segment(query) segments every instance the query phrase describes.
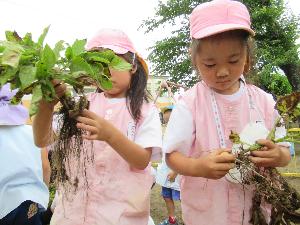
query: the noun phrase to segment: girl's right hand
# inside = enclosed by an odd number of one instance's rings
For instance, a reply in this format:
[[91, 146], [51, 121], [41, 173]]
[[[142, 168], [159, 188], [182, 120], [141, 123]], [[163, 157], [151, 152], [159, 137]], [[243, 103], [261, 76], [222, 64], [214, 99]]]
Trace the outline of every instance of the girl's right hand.
[[234, 168], [235, 164], [234, 163], [235, 159], [234, 155], [230, 153], [230, 149], [218, 149], [207, 155], [199, 158], [195, 159], [194, 166], [195, 175], [198, 176], [211, 179], [219, 179], [226, 175], [230, 169]]
[[46, 108], [52, 110], [53, 110], [55, 105], [59, 102], [59, 98], [61, 98], [65, 93], [67, 89], [66, 85], [61, 83], [61, 81], [57, 80], [53, 80], [52, 83], [54, 87], [57, 98], [55, 99], [51, 102], [47, 102], [44, 100], [43, 99], [40, 103], [40, 108]]

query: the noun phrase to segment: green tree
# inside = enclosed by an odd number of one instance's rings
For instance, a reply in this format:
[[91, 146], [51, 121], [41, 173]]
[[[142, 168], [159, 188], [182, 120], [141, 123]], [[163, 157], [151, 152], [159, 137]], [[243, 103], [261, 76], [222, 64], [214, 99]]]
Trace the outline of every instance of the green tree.
[[[277, 74], [280, 70], [284, 72], [293, 90], [300, 90], [300, 63], [298, 51], [299, 47], [296, 43], [297, 38], [299, 38], [299, 18], [292, 14], [290, 10], [285, 6], [284, 0], [243, 0], [244, 4], [248, 6], [252, 19], [253, 27], [256, 32], [257, 54], [257, 63], [255, 67], [258, 75], [255, 83], [269, 91], [270, 85], [265, 81], [272, 82], [272, 74]], [[171, 26], [174, 28], [168, 37], [157, 41], [154, 46], [150, 48], [149, 60], [153, 63], [154, 74], [166, 74], [170, 75], [172, 81], [191, 86], [197, 81], [197, 77], [192, 68], [189, 53], [189, 46], [190, 42], [189, 31], [189, 16], [194, 7], [201, 3], [208, 1], [204, 0], [168, 0], [164, 3], [160, 0], [153, 18], [149, 18], [143, 22], [142, 26], [147, 34], [148, 33], [162, 27]], [[266, 76], [267, 71], [270, 75]], [[289, 87], [286, 91], [288, 94]], [[264, 75], [262, 79], [260, 75]]]

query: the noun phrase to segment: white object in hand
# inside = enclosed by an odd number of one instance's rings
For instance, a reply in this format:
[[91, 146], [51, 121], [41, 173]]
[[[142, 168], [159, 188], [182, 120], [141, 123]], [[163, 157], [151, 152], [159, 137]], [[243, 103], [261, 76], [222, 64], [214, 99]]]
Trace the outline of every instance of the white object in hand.
[[[240, 140], [244, 143], [248, 143], [243, 145], [243, 148], [246, 149], [250, 147], [251, 145], [255, 144], [258, 139], [266, 139], [269, 133], [269, 130], [265, 127], [263, 123], [248, 123], [244, 128], [240, 134]], [[242, 176], [239, 170], [240, 169], [234, 168], [229, 170], [229, 171], [225, 176], [225, 178], [229, 181], [233, 183], [241, 183], [242, 181]], [[241, 149], [240, 148], [241, 144], [233, 144], [232, 149], [232, 154], [236, 154], [235, 155], [239, 153]]]

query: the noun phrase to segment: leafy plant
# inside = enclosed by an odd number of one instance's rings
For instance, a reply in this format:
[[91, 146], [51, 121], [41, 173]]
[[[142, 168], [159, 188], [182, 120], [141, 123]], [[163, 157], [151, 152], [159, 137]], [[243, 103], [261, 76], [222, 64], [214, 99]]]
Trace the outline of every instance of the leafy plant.
[[[254, 186], [254, 195], [252, 200], [251, 217], [250, 222], [255, 225], [267, 225], [266, 220], [261, 210], [261, 204], [263, 200], [272, 206], [270, 225], [283, 225], [300, 222], [300, 215], [297, 211], [300, 207], [300, 196], [295, 189], [291, 187], [275, 168], [263, 168], [255, 166], [248, 158], [250, 151], [259, 150], [264, 146], [256, 143], [251, 145], [242, 141], [237, 133], [232, 132], [229, 138], [234, 144], [238, 144], [240, 147], [240, 151], [237, 156], [236, 161], [236, 166], [239, 170], [242, 179], [241, 181], [243, 185], [250, 185]], [[284, 142], [300, 143], [300, 128], [289, 128], [289, 124], [297, 119], [300, 115], [300, 92], [295, 92], [278, 99], [275, 108], [277, 109], [281, 116], [275, 123], [267, 138], [271, 140], [275, 143]], [[284, 137], [276, 139], [275, 134], [276, 128], [283, 126], [282, 118], [287, 129], [287, 133]]]
[[[76, 40], [71, 46], [63, 41], [59, 41], [52, 50], [49, 45], [42, 46], [49, 27], [47, 27], [39, 38], [37, 43], [33, 41], [30, 33], [27, 33], [22, 39], [16, 32], [6, 31], [6, 41], [0, 41], [0, 87], [9, 82], [12, 89], [18, 88], [18, 92], [11, 102], [17, 105], [25, 94], [32, 94], [32, 101], [30, 111], [31, 116], [37, 113], [38, 103], [42, 98], [49, 102], [57, 98], [53, 85], [51, 81], [55, 79], [61, 80], [74, 88], [77, 93], [83, 93], [83, 86], [95, 85], [102, 89], [107, 89], [111, 88], [110, 76], [108, 67], [112, 67], [119, 70], [127, 70], [131, 68], [131, 65], [121, 58], [115, 55], [113, 51], [109, 50], [101, 52], [97, 51], [85, 51], [86, 40]], [[61, 58], [61, 52], [65, 49], [65, 56]]]
[[78, 172], [78, 176], [86, 175], [86, 163], [93, 159], [92, 154], [88, 154], [88, 148], [83, 145], [82, 135], [83, 131], [76, 128], [76, 121], [74, 117], [79, 114], [86, 108], [88, 108], [88, 101], [84, 93], [84, 86], [94, 85], [103, 90], [112, 88], [109, 67], [119, 70], [127, 70], [131, 69], [131, 65], [110, 50], [105, 50], [93, 49], [90, 51], [85, 50], [86, 40], [77, 40], [71, 45], [61, 41], [57, 42], [53, 50], [48, 44], [44, 45], [44, 40], [50, 27], [46, 27], [37, 42], [33, 42], [31, 33], [27, 33], [24, 37], [20, 37], [17, 32], [6, 31], [6, 40], [0, 41], [0, 88], [5, 84], [10, 83], [11, 89], [18, 89], [18, 91], [11, 101], [12, 104], [19, 104], [23, 96], [30, 94], [32, 95], [30, 110], [30, 115], [33, 116], [38, 112], [40, 101], [43, 100], [50, 102], [57, 98], [52, 80], [59, 80], [67, 84], [73, 88], [79, 96], [79, 100], [67, 93], [59, 99], [62, 106], [59, 112], [60, 122], [60, 128], [57, 139], [54, 146], [53, 159], [54, 170], [56, 174], [56, 182], [65, 186], [73, 186], [77, 187], [78, 181], [78, 177], [72, 179], [67, 172], [68, 167], [70, 167], [70, 159], [76, 159], [77, 167], [82, 173]]

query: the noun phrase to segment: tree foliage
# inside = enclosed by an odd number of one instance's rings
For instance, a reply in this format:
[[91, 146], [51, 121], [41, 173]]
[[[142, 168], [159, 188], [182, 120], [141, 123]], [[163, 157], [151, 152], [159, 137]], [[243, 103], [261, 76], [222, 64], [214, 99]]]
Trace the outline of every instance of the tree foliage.
[[[296, 43], [297, 38], [299, 38], [299, 20], [286, 6], [283, 0], [244, 0], [243, 3], [248, 6], [252, 19], [253, 27], [256, 32], [257, 54], [257, 62], [255, 66], [259, 79], [256, 79], [256, 84], [269, 91], [270, 84], [264, 81], [272, 82], [273, 74], [283, 71], [287, 78], [293, 90], [300, 90], [300, 73], [299, 47]], [[158, 75], [165, 74], [170, 75], [172, 81], [190, 86], [194, 84], [198, 79], [192, 68], [189, 53], [190, 36], [189, 35], [189, 16], [192, 10], [199, 4], [208, 1], [204, 0], [168, 0], [165, 2], [160, 1], [158, 5], [154, 16], [144, 21], [142, 25], [146, 33], [148, 33], [157, 29], [170, 26], [174, 28], [168, 37], [158, 41], [150, 49], [149, 59], [153, 64], [154, 73]], [[259, 78], [261, 74], [265, 74], [263, 78]], [[288, 93], [289, 87], [283, 93]], [[267, 71], [270, 75], [266, 76]]]

